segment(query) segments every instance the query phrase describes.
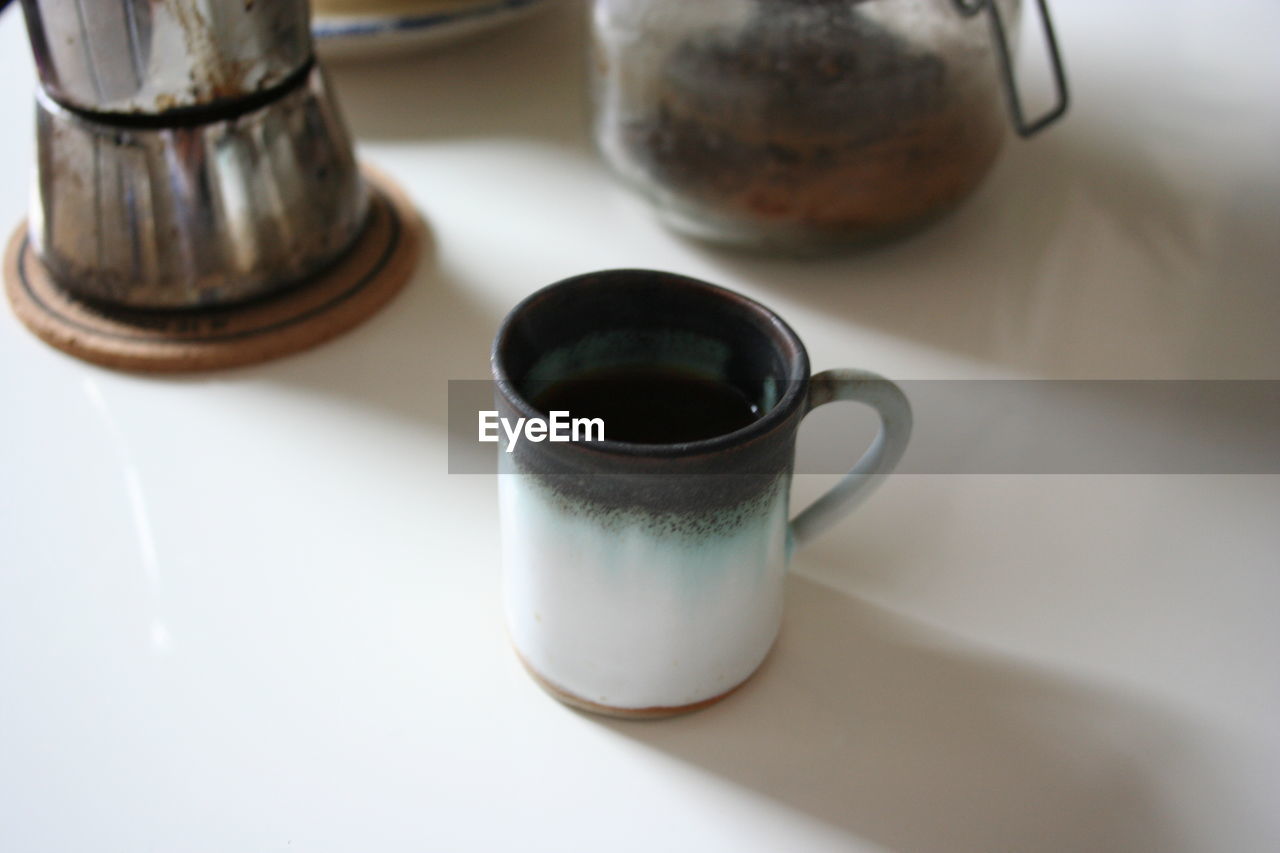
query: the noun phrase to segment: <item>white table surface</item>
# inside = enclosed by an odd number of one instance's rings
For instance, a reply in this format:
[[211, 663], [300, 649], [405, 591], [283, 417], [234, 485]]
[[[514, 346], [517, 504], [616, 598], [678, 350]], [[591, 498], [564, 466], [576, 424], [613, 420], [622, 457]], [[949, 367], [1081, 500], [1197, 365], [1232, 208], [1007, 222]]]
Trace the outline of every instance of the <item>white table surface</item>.
[[[624, 265], [671, 269], [732, 286], [775, 307], [807, 341], [815, 368], [861, 365], [898, 378], [1280, 379], [1280, 5], [1271, 2], [1061, 0], [1055, 6], [1076, 100], [1068, 120], [1039, 140], [1012, 145], [973, 203], [925, 234], [874, 254], [806, 263], [716, 252], [671, 236], [600, 167], [586, 139], [579, 9], [573, 3], [449, 52], [332, 70], [361, 154], [402, 181], [430, 223], [436, 244], [404, 294], [366, 325], [317, 350], [262, 366], [173, 380], [127, 375], [88, 366], [43, 345], [0, 310], [0, 850], [10, 853], [69, 851], [924, 851], [1277, 851], [1280, 842], [1280, 476], [901, 476], [795, 561], [782, 640], [758, 677], [717, 708], [652, 725], [603, 721], [559, 706], [529, 681], [508, 649], [501, 624], [494, 480], [446, 473], [446, 380], [485, 377], [488, 343], [503, 313], [530, 289], [580, 271]], [[7, 232], [24, 214], [33, 147], [30, 99], [34, 81], [20, 14], [0, 17], [0, 220]], [[817, 477], [797, 483], [799, 502], [819, 491]]]

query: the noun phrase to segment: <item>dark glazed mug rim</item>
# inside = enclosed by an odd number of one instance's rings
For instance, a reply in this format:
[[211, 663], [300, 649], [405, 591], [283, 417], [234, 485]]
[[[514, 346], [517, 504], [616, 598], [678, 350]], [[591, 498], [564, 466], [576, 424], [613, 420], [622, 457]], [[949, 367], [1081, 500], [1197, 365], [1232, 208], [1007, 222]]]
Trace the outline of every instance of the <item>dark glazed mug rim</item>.
[[545, 413], [531, 404], [518, 389], [503, 360], [504, 347], [511, 339], [517, 323], [540, 301], [568, 290], [607, 287], [610, 282], [621, 280], [631, 283], [647, 280], [677, 285], [700, 292], [750, 315], [758, 329], [773, 342], [785, 365], [785, 389], [778, 402], [761, 417], [740, 429], [706, 439], [668, 444], [650, 444], [606, 439], [591, 442], [573, 441], [569, 446], [606, 455], [640, 458], [674, 458], [708, 454], [748, 444], [776, 429], [802, 410], [807, 394], [810, 367], [807, 352], [799, 337], [781, 317], [759, 302], [732, 290], [681, 274], [640, 268], [620, 268], [583, 273], [546, 285], [522, 299], [505, 317], [494, 339], [490, 355], [491, 370], [496, 386], [509, 405], [524, 417], [543, 417]]

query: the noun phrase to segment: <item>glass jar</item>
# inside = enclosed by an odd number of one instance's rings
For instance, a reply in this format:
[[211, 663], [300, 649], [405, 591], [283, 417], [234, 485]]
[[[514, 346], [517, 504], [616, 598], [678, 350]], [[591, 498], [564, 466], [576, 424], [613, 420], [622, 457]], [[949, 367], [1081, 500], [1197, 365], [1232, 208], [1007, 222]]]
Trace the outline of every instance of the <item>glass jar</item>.
[[594, 136], [604, 158], [621, 177], [650, 198], [665, 221], [680, 232], [715, 242], [795, 250], [881, 241], [918, 228], [954, 208], [979, 184], [994, 162], [1006, 136], [1005, 98], [1012, 109], [1015, 127], [1026, 136], [1039, 130], [1066, 111], [1066, 90], [1045, 0], [1038, 0], [1059, 94], [1057, 107], [1036, 122], [1025, 122], [1012, 78], [1009, 38], [1020, 20], [1018, 0], [595, 0], [593, 11]]

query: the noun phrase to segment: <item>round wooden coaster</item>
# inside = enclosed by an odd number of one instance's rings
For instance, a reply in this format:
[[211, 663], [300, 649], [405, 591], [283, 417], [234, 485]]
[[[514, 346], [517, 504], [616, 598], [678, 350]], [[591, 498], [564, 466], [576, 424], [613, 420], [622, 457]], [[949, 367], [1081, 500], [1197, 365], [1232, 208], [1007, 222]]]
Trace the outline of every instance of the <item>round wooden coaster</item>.
[[4, 267], [5, 288], [14, 312], [29, 329], [46, 342], [78, 358], [112, 368], [150, 372], [177, 372], [216, 369], [261, 362], [312, 347], [357, 325], [386, 304], [410, 278], [425, 240], [425, 226], [404, 193], [382, 174], [367, 168], [364, 173], [370, 189], [370, 221], [354, 246], [328, 270], [281, 293], [239, 305], [218, 308], [156, 311], [105, 307], [84, 302], [55, 284], [28, 242], [25, 221], [9, 240]]

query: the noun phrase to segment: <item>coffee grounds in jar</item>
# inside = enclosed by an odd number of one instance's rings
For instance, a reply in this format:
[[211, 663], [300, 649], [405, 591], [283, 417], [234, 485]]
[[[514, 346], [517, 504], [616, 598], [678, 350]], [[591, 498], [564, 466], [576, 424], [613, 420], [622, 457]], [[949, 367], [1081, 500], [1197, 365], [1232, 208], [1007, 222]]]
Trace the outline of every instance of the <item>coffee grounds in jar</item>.
[[703, 216], [806, 232], [831, 238], [870, 239], [908, 229], [952, 207], [977, 185], [994, 160], [1003, 138], [1003, 123], [991, 99], [979, 89], [971, 92], [952, 79], [940, 57], [915, 49], [843, 0], [759, 0], [757, 14], [744, 28], [712, 30], [679, 45], [662, 65], [651, 110], [636, 117], [626, 130], [626, 144], [649, 177]]

